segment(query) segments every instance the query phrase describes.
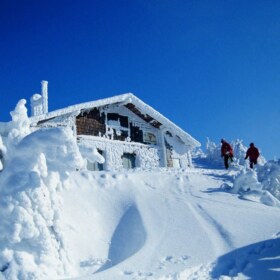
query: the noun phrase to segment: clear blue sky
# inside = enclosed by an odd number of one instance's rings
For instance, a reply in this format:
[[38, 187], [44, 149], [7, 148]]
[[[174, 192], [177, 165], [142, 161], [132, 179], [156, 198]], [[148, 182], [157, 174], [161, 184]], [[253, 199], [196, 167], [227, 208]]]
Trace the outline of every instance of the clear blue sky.
[[253, 141], [267, 159], [280, 158], [280, 1], [276, 0], [235, 1], [163, 0], [68, 0], [28, 1], [0, 0], [0, 122], [10, 120], [9, 113], [21, 98], [29, 99], [35, 92], [40, 92], [41, 80], [49, 80], [49, 110], [59, 109], [74, 104], [131, 92], [160, 112], [188, 132], [205, 146], [206, 136], [218, 143], [222, 137], [228, 140], [243, 139], [246, 145]]

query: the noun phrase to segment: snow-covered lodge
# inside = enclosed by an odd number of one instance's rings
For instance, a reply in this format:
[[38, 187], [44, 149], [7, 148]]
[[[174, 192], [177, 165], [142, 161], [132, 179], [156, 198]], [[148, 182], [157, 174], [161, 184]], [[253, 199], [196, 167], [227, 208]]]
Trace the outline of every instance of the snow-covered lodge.
[[176, 125], [161, 114], [131, 93], [124, 94], [113, 97], [75, 105], [51, 112], [48, 112], [48, 92], [47, 88], [48, 84], [46, 81], [42, 81], [42, 94], [34, 94], [31, 99], [31, 126], [35, 128], [66, 126], [71, 127], [77, 138], [78, 144], [85, 147], [96, 149], [105, 159], [104, 163], [92, 163], [88, 160], [87, 167], [90, 170], [119, 170], [123, 168], [142, 168], [144, 169], [156, 167], [186, 168], [192, 165], [191, 151], [196, 147], [200, 146], [200, 143]]

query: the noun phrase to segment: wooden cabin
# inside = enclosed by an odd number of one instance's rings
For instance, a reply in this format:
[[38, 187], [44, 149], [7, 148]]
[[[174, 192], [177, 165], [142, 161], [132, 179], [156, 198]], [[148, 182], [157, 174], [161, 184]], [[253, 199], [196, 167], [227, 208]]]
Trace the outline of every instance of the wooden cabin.
[[105, 163], [88, 162], [87, 167], [90, 170], [117, 170], [134, 168], [149, 169], [157, 167], [180, 168], [189, 168], [192, 164], [191, 151], [195, 148], [200, 146], [200, 143], [172, 122], [131, 93], [124, 94], [112, 97], [85, 103], [75, 105], [62, 109], [51, 112], [48, 112], [48, 107], [47, 82], [42, 81], [42, 96], [38, 95], [33, 95], [31, 102], [32, 109], [31, 124], [32, 128], [66, 126], [71, 127], [75, 134], [79, 145], [96, 149], [105, 159]]

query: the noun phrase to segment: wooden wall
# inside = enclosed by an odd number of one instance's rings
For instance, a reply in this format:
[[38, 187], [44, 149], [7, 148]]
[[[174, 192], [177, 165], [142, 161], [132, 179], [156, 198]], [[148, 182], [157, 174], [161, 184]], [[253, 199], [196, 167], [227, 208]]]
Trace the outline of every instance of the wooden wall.
[[76, 117], [76, 123], [77, 135], [88, 135], [99, 136], [99, 132], [100, 132], [102, 137], [104, 135], [106, 131], [105, 122], [105, 114], [103, 113], [101, 114], [99, 110], [95, 108], [91, 110], [92, 111], [82, 113]]

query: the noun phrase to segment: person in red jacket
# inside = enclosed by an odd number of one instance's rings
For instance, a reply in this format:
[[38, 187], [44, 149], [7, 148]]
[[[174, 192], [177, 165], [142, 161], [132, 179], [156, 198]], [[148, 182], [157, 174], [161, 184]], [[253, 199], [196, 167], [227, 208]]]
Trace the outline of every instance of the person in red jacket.
[[222, 144], [221, 149], [221, 157], [225, 158], [224, 159], [224, 164], [226, 169], [230, 168], [229, 167], [229, 159], [232, 163], [233, 159], [233, 150], [230, 144], [223, 139], [221, 141]]
[[253, 168], [254, 164], [257, 164], [257, 160], [260, 154], [258, 148], [257, 149], [254, 145], [254, 143], [250, 143], [250, 148], [248, 148], [248, 151], [247, 149], [245, 160], [249, 157], [250, 164], [250, 168]]

